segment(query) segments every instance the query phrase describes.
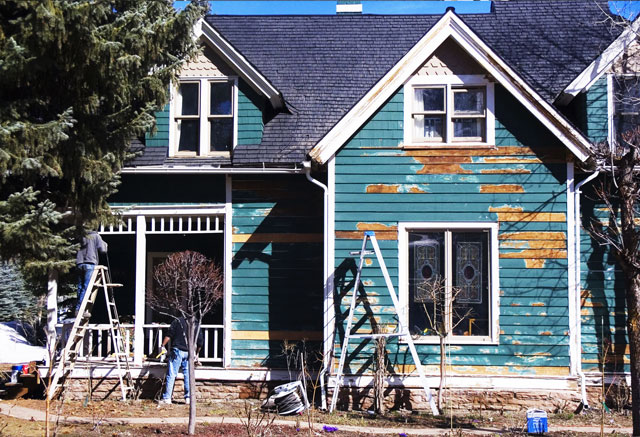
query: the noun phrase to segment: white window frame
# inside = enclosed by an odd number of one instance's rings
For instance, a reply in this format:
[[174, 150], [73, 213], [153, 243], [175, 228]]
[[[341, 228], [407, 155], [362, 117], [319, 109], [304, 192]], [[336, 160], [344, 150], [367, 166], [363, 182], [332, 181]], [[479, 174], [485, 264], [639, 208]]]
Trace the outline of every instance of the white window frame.
[[[499, 265], [498, 224], [493, 222], [399, 222], [398, 227], [398, 249], [399, 299], [402, 319], [405, 326], [409, 326], [409, 246], [408, 232], [413, 231], [489, 231], [489, 272], [490, 276], [489, 283], [489, 336], [448, 336], [446, 340], [449, 344], [499, 344]], [[412, 338], [415, 343], [426, 344], [438, 344], [440, 339], [436, 336], [421, 336]], [[448, 288], [450, 288], [452, 275], [451, 266], [446, 266], [447, 272], [445, 279]], [[451, 250], [450, 244], [447, 243], [446, 252]]]
[[[232, 82], [232, 102], [233, 136], [232, 149], [236, 147], [238, 134], [238, 77], [184, 77], [177, 80], [171, 87], [169, 137], [170, 141], [169, 156], [176, 157], [215, 156], [229, 156], [231, 151], [210, 151], [210, 137], [209, 118], [221, 118], [218, 116], [209, 116], [210, 104], [210, 83]], [[179, 119], [184, 118], [178, 112], [177, 103], [179, 100], [178, 90], [181, 83], [195, 83], [199, 83], [199, 113], [198, 117], [200, 122], [200, 138], [198, 152], [184, 151], [178, 151], [179, 141], [177, 125]], [[185, 118], [196, 118], [186, 116]]]
[[[476, 146], [487, 147], [495, 147], [495, 87], [493, 82], [489, 81], [485, 75], [454, 75], [432, 76], [416, 76], [411, 77], [404, 85], [404, 141], [402, 146], [408, 148], [443, 147], [472, 147]], [[458, 118], [453, 116], [453, 90], [457, 88], [475, 88], [485, 88], [486, 109], [485, 116], [485, 141], [476, 141], [465, 139], [455, 140], [453, 136], [453, 118]], [[413, 112], [414, 108], [414, 88], [445, 87], [444, 136], [443, 141], [419, 139], [414, 138]]]

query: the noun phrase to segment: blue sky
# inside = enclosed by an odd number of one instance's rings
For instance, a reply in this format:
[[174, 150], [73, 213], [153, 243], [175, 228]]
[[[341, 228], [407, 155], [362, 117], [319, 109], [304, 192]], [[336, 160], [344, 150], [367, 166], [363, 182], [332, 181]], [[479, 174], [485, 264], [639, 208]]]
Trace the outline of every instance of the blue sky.
[[[216, 0], [211, 2], [211, 13], [223, 15], [229, 14], [266, 15], [297, 14], [335, 14], [336, 0], [304, 0], [300, 1], [288, 0]], [[455, 7], [457, 13], [488, 13], [490, 8], [490, 1], [482, 0], [424, 0], [420, 1], [410, 0], [362, 0], [363, 13], [376, 14], [411, 14], [432, 13], [441, 14], [450, 6]], [[609, 1], [610, 10], [614, 13], [622, 15], [628, 18], [635, 18], [640, 11], [640, 1], [628, 0]], [[176, 1], [175, 6], [180, 9], [188, 2], [184, 1]]]

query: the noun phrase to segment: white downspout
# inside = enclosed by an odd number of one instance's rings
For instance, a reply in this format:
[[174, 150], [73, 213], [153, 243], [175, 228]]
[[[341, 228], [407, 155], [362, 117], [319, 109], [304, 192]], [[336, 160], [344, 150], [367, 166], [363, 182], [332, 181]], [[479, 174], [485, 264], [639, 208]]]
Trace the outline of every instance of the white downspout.
[[[574, 195], [574, 214], [575, 238], [574, 242], [575, 248], [575, 267], [576, 307], [578, 328], [581, 329], [580, 316], [581, 290], [581, 263], [580, 259], [581, 253], [581, 245], [580, 241], [581, 235], [580, 193], [581, 194], [580, 188], [587, 183], [591, 181], [599, 175], [599, 170], [595, 172], [579, 183], [575, 186]], [[581, 401], [584, 408], [588, 408], [589, 406], [586, 391], [586, 380], [585, 375], [582, 369], [581, 344], [581, 336], [579, 332], [577, 338], [578, 368], [578, 374], [581, 380]]]
[[303, 170], [306, 177], [310, 182], [320, 187], [323, 191], [323, 201], [324, 205], [323, 212], [323, 279], [324, 286], [323, 301], [324, 318], [323, 341], [323, 366], [319, 376], [321, 387], [321, 400], [323, 409], [327, 410], [326, 389], [324, 381], [324, 377], [330, 364], [331, 351], [327, 349], [327, 336], [328, 322], [327, 318], [328, 310], [328, 301], [327, 296], [332, 291], [329, 283], [328, 248], [329, 239], [328, 230], [329, 225], [328, 220], [328, 186], [311, 177], [311, 162], [306, 160], [303, 164]]

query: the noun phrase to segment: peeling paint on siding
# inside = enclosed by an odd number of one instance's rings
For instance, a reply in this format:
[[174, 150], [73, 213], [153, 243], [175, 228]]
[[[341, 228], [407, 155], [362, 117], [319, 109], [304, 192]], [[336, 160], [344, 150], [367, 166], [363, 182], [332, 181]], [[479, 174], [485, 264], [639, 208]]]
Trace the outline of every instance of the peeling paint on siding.
[[480, 185], [480, 193], [524, 193], [525, 191], [523, 185], [509, 184], [505, 184], [501, 185]]

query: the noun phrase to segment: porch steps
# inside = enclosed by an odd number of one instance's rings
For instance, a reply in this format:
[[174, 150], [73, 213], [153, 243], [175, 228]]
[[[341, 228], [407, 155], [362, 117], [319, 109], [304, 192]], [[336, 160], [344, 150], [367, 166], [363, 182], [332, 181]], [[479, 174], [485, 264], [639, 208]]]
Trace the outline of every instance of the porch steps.
[[90, 317], [90, 313], [100, 290], [103, 290], [109, 319], [111, 336], [113, 343], [115, 359], [123, 400], [131, 396], [134, 389], [129, 363], [129, 353], [124, 351], [124, 346], [117, 309], [112, 289], [123, 285], [111, 283], [108, 278], [108, 271], [105, 266], [97, 265], [93, 272], [85, 294], [67, 341], [52, 376], [48, 391], [49, 398], [54, 399], [62, 393], [66, 381], [73, 371], [81, 347], [85, 336]]
[[[345, 382], [343, 373], [350, 339], [368, 339], [398, 337], [404, 337], [419, 375], [433, 414], [438, 415], [439, 413], [426, 381], [426, 377], [413, 341], [408, 329], [405, 325], [400, 314], [400, 305], [383, 258], [374, 231], [365, 231], [361, 250], [357, 252], [351, 252], [351, 254], [360, 256], [359, 263], [354, 283], [354, 288], [344, 336], [338, 369], [335, 378], [334, 389], [329, 412], [334, 412], [340, 387]], [[360, 297], [362, 271], [366, 256], [375, 255], [382, 272], [388, 291], [392, 300], [398, 322], [398, 332], [386, 333], [351, 333], [356, 305], [364, 300], [366, 296]], [[373, 251], [367, 249], [368, 240], [373, 247]]]

